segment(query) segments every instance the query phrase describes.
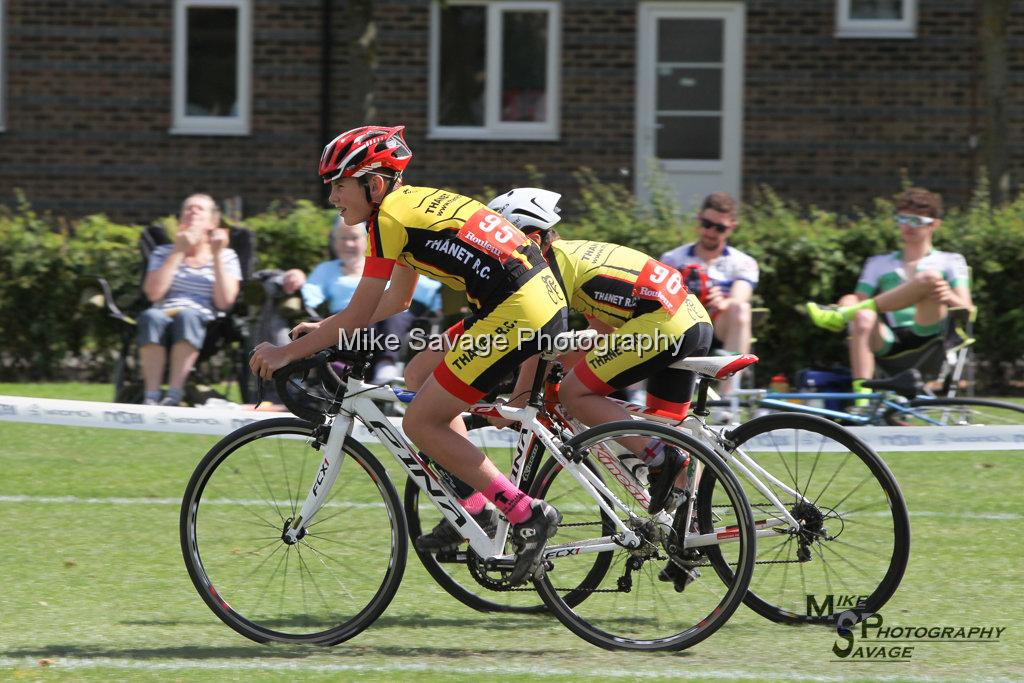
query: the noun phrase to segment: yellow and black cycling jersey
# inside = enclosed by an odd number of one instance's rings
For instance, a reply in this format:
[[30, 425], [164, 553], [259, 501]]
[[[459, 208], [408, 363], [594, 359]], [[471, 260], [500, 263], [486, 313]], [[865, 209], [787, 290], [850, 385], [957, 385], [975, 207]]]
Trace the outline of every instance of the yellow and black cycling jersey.
[[674, 314], [678, 303], [685, 300], [687, 292], [676, 270], [666, 266], [637, 250], [609, 243], [577, 240], [557, 240], [551, 244], [550, 258], [552, 270], [566, 293], [570, 308], [588, 317], [595, 318], [614, 328], [620, 327], [634, 317], [667, 307]]
[[498, 304], [547, 266], [536, 244], [503, 217], [476, 200], [450, 191], [424, 187], [404, 186], [388, 194], [381, 203], [377, 216], [368, 223], [368, 244], [363, 276], [389, 278], [396, 263], [438, 280], [456, 290], [464, 290], [471, 305], [477, 310], [486, 310]]

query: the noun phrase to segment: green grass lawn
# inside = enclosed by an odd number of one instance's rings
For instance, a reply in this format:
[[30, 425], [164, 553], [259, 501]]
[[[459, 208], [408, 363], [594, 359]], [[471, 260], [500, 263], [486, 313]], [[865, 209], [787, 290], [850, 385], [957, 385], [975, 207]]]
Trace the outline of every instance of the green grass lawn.
[[[903, 489], [912, 515], [912, 556], [901, 589], [882, 612], [888, 626], [1006, 626], [999, 643], [916, 643], [911, 663], [837, 663], [831, 649], [837, 636], [826, 629], [787, 627], [769, 623], [742, 606], [724, 628], [692, 650], [676, 654], [640, 654], [602, 651], [577, 638], [551, 617], [487, 615], [462, 606], [435, 585], [411, 553], [401, 590], [383, 616], [363, 634], [334, 648], [257, 645], [224, 626], [202, 602], [185, 571], [178, 544], [178, 505], [191, 471], [217, 437], [0, 423], [0, 524], [5, 538], [0, 556], [0, 679], [31, 680], [392, 680], [416, 677], [447, 680], [506, 674], [556, 680], [614, 678], [735, 680], [1020, 679], [1024, 674], [1024, 579], [1018, 560], [1024, 547], [1016, 530], [1024, 517], [1022, 452], [885, 454]], [[108, 399], [108, 387], [93, 385], [0, 385], [0, 393], [99, 400]], [[396, 466], [386, 463], [397, 485]]]

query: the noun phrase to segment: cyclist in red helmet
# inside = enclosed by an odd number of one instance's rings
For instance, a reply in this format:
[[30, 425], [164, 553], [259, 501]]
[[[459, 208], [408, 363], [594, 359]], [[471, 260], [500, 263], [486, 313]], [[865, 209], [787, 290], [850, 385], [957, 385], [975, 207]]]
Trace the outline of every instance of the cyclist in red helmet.
[[531, 498], [511, 483], [467, 437], [459, 415], [519, 364], [539, 351], [542, 341], [566, 329], [567, 311], [565, 297], [535, 242], [499, 214], [475, 200], [446, 190], [402, 185], [402, 174], [413, 156], [400, 127], [366, 126], [341, 134], [325, 147], [318, 170], [323, 180], [332, 186], [330, 201], [348, 224], [367, 221], [368, 245], [363, 275], [348, 307], [320, 323], [304, 323], [293, 330], [296, 340], [279, 347], [266, 343], [258, 345], [249, 364], [255, 373], [266, 379], [278, 368], [337, 343], [340, 331], [350, 334], [409, 307], [419, 274], [426, 274], [458, 290], [464, 290], [473, 311], [457, 344], [448, 351], [407, 409], [403, 426], [408, 436], [425, 454], [480, 493], [467, 492], [462, 504], [488, 532], [497, 524], [493, 504], [513, 525], [511, 537], [518, 556], [509, 580], [519, 584], [538, 570], [544, 545], [555, 532], [561, 516], [550, 504]]

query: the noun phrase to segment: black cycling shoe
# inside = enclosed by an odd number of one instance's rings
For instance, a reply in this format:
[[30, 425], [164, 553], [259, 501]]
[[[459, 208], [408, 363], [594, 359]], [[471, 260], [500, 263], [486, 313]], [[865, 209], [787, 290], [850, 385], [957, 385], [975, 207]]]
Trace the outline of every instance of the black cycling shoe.
[[557, 533], [557, 527], [562, 519], [561, 513], [543, 500], [536, 499], [531, 502], [531, 518], [513, 527], [509, 536], [516, 551], [515, 565], [507, 578], [511, 585], [521, 584], [528, 578], [535, 575], [541, 563], [541, 555], [548, 539]]
[[[447, 520], [443, 519], [428, 533], [422, 534], [414, 540], [414, 546], [418, 551], [434, 553], [449, 549], [453, 549], [466, 540], [463, 534]], [[490, 537], [494, 535], [499, 518], [497, 510], [491, 507], [486, 507], [480, 513], [471, 516]]]
[[688, 569], [684, 568], [669, 560], [668, 564], [658, 573], [658, 580], [666, 582], [672, 581], [675, 592], [682, 593], [689, 584], [700, 577], [700, 571], [695, 567]]
[[663, 450], [664, 459], [660, 465], [650, 466], [648, 474], [649, 482], [649, 492], [650, 500], [648, 508], [648, 514], [655, 514], [664, 509], [672, 492], [672, 485], [679, 473], [686, 464], [686, 457], [680, 449], [672, 446], [665, 446]]

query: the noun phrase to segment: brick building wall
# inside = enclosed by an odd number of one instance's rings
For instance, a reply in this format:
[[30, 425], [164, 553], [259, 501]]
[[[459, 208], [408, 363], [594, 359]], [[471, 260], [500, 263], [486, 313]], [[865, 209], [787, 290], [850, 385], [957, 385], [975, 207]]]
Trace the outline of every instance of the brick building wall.
[[[176, 211], [183, 197], [194, 191], [207, 191], [219, 199], [242, 195], [247, 213], [264, 210], [273, 200], [296, 197], [316, 198], [320, 194], [314, 167], [322, 147], [320, 115], [322, 21], [321, 3], [298, 0], [253, 3], [252, 134], [248, 136], [170, 135], [173, 32], [173, 3], [166, 0], [136, 0], [114, 3], [101, 0], [8, 0], [6, 22], [7, 126], [0, 139], [0, 203], [11, 204], [15, 188], [23, 189], [35, 207], [74, 217], [100, 211], [120, 220], [145, 221]], [[333, 93], [334, 129], [348, 123], [353, 107], [348, 95], [353, 23], [345, 11], [334, 9]]]
[[[144, 221], [174, 211], [183, 196], [200, 189], [220, 198], [242, 195], [246, 213], [259, 212], [277, 199], [323, 197], [313, 167], [324, 142], [335, 133], [366, 122], [405, 123], [417, 157], [407, 176], [412, 183], [446, 185], [471, 194], [528, 182], [527, 164], [535, 166], [550, 188], [574, 195], [576, 168], [590, 166], [605, 180], [633, 186], [637, 2], [633, 0], [562, 0], [561, 137], [556, 141], [427, 140], [429, 9], [427, 0], [353, 0], [332, 3], [332, 72], [329, 132], [321, 130], [322, 3], [311, 0], [262, 0], [253, 3], [252, 134], [244, 137], [171, 135], [172, 3], [165, 0], [6, 0], [7, 131], [0, 134], [0, 203], [12, 203], [14, 188], [22, 188], [36, 207], [72, 216], [101, 211], [119, 220]], [[977, 0], [920, 0], [917, 39], [835, 39], [834, 0], [747, 0], [745, 57], [743, 184], [747, 195], [766, 182], [787, 198], [845, 211], [898, 189], [902, 168], [916, 182], [942, 192], [950, 204], [962, 203], [973, 189], [982, 157], [971, 141], [984, 133]], [[1016, 2], [1010, 27], [1009, 144], [1014, 167], [1021, 165], [1024, 113], [1024, 4]], [[375, 36], [368, 51], [357, 40]]]
[[951, 203], [964, 202], [972, 190], [981, 158], [971, 138], [982, 133], [978, 107], [982, 104], [980, 53], [978, 49], [976, 3], [972, 0], [923, 0], [919, 3], [918, 36], [914, 39], [837, 39], [834, 34], [836, 3], [819, 0], [752, 0], [748, 3], [745, 104], [744, 185], [748, 193], [759, 184], [768, 183], [787, 196], [829, 207], [867, 206], [874, 197], [891, 195], [900, 188], [902, 170], [916, 183], [941, 191]]
[[451, 187], [465, 193], [481, 193], [487, 188], [498, 191], [530, 181], [527, 165], [535, 166], [550, 189], [571, 194], [577, 186], [572, 174], [582, 165], [596, 170], [603, 179], [624, 181], [632, 187], [634, 144], [635, 46], [636, 3], [629, 0], [563, 0], [562, 9], [561, 134], [558, 141], [427, 140], [429, 35], [429, 3], [404, 0], [377, 0], [374, 17], [378, 28], [376, 82], [378, 120], [388, 123], [405, 123], [416, 157], [406, 177], [413, 183]]

